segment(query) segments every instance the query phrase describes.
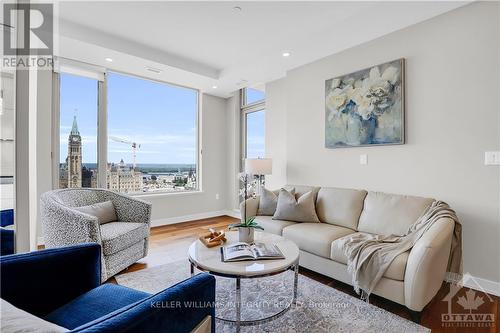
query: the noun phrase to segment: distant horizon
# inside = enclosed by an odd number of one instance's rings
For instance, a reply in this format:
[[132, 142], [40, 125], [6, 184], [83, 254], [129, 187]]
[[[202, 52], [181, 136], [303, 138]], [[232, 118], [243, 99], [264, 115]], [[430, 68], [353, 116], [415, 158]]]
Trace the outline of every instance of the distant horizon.
[[[136, 167], [148, 167], [152, 166], [179, 167], [196, 167], [196, 163], [136, 163]], [[82, 166], [97, 166], [98, 163], [94, 162], [82, 162]], [[119, 164], [119, 162], [108, 162], [108, 164]], [[133, 163], [125, 163], [125, 165], [130, 166], [134, 165], [133, 164]], [[60, 162], [60, 165], [65, 165], [66, 163], [64, 162]]]

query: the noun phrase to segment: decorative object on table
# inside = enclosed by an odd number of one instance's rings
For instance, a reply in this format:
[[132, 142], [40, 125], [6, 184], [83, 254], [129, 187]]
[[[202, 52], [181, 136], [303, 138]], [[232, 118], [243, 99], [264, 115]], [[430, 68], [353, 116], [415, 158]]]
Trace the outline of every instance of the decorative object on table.
[[325, 148], [331, 148], [400, 144], [404, 144], [404, 58], [392, 61], [331, 79], [325, 81]]
[[221, 256], [223, 262], [229, 262], [242, 261], [270, 259], [283, 259], [285, 258], [283, 254], [276, 244], [271, 244], [259, 243], [249, 244], [240, 242], [225, 246], [221, 247]]
[[212, 228], [210, 228], [208, 233], [199, 237], [200, 240], [203, 244], [209, 248], [221, 245], [227, 241], [224, 231], [219, 231], [219, 232]]
[[244, 220], [240, 223], [232, 224], [228, 227], [231, 229], [234, 228], [238, 228], [239, 236], [239, 241], [242, 242], [249, 243], [253, 243], [254, 239], [254, 230], [257, 229], [264, 230], [264, 228], [263, 228], [255, 222], [255, 217], [249, 217]]
[[[59, 247], [91, 242], [100, 244], [102, 248], [102, 280], [103, 282], [147, 255], [150, 231], [151, 204], [136, 198], [104, 189], [70, 188], [45, 192], [41, 197], [41, 219], [43, 227], [43, 234], [46, 248]], [[113, 216], [117, 216], [115, 221], [110, 221]]]
[[256, 159], [245, 159], [245, 173], [252, 176], [256, 177], [257, 181], [257, 187], [256, 191], [257, 195], [261, 195], [263, 188], [265, 184], [265, 180], [264, 176], [272, 174], [272, 159], [268, 158], [258, 158]]

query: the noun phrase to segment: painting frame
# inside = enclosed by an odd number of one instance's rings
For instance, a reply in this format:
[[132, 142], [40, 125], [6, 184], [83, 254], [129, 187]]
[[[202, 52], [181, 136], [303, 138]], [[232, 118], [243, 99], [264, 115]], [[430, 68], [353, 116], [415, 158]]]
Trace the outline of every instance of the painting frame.
[[[363, 147], [383, 146], [402, 145], [406, 144], [406, 125], [406, 59], [402, 57], [367, 67], [359, 70], [344, 74], [325, 80], [325, 90], [324, 94], [325, 108], [325, 124], [324, 141], [326, 149], [352, 148]], [[328, 82], [334, 82], [334, 80], [338, 80], [342, 83], [345, 78], [354, 77], [358, 77], [363, 78], [362, 73], [369, 75], [370, 71], [375, 68], [380, 69], [386, 69], [389, 65], [397, 63], [399, 67], [399, 88], [400, 90], [397, 95], [399, 107], [399, 131], [395, 131], [400, 139], [396, 141], [360, 143], [351, 144], [344, 142], [337, 142], [333, 143], [328, 141], [329, 137], [329, 132], [334, 130], [329, 124], [329, 110], [328, 103], [329, 93], [332, 89], [332, 84]], [[380, 115], [375, 118], [374, 122], [376, 123]]]

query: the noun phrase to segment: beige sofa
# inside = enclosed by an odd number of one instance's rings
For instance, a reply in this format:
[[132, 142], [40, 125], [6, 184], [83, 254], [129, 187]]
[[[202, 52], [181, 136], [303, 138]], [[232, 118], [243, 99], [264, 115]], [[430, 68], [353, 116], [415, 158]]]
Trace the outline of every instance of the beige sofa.
[[[339, 245], [338, 239], [345, 236], [356, 233], [389, 234], [403, 235], [411, 224], [418, 218], [434, 199], [411, 196], [406, 196], [359, 190], [323, 187], [318, 190], [316, 201], [316, 210], [321, 223], [310, 223], [273, 220], [271, 216], [258, 216], [259, 198], [245, 200], [247, 217], [256, 216], [256, 221], [268, 232], [280, 235], [296, 243], [300, 250], [300, 265], [304, 267], [346, 283], [351, 284], [351, 278], [347, 271], [347, 259]], [[376, 287], [373, 293], [406, 306], [417, 315], [431, 300], [440, 288], [445, 275], [450, 251], [454, 222], [450, 219], [441, 219], [430, 228], [411, 250], [396, 257]], [[317, 187], [287, 185], [294, 188], [298, 196]]]

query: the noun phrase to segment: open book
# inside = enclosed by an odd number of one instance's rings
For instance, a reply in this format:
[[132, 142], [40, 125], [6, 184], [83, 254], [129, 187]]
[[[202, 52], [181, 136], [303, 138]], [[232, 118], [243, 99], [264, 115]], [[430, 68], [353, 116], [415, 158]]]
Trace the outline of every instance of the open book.
[[221, 247], [221, 253], [222, 261], [227, 262], [250, 260], [273, 259], [283, 259], [285, 258], [279, 248], [275, 245], [269, 244], [257, 243], [250, 245], [246, 243], [242, 242], [238, 242], [230, 245]]

